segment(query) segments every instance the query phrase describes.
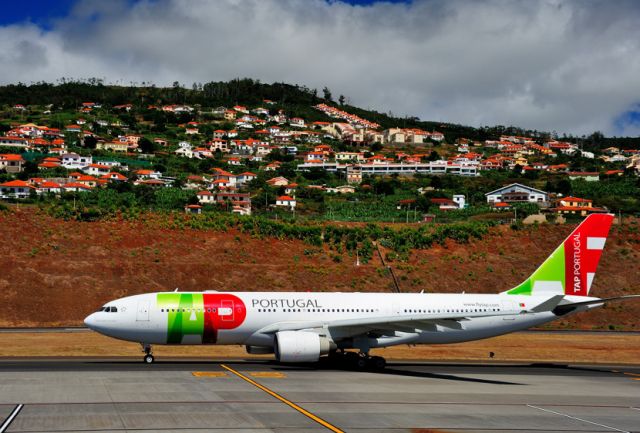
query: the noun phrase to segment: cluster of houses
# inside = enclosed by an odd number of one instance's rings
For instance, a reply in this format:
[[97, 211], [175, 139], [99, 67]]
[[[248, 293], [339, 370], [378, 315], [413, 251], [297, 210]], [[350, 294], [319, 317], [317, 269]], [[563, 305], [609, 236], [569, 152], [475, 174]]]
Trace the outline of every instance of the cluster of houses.
[[[593, 200], [571, 196], [554, 195], [544, 191], [525, 185], [518, 183], [513, 183], [492, 191], [485, 193], [486, 202], [493, 210], [500, 211], [511, 210], [515, 204], [526, 203], [538, 205], [541, 211], [563, 215], [569, 214], [585, 216], [591, 213], [598, 213], [607, 212], [606, 208], [597, 207], [593, 206]], [[445, 198], [430, 198], [432, 204], [438, 206], [439, 210], [446, 211], [465, 208], [467, 205], [464, 195], [453, 195], [453, 199]], [[399, 206], [407, 203], [400, 202]], [[422, 193], [425, 191], [418, 191]]]
[[582, 216], [592, 213], [596, 213], [607, 212], [607, 209], [593, 206], [592, 200], [571, 196], [564, 197], [560, 195], [552, 198], [550, 193], [529, 186], [518, 183], [514, 183], [484, 194], [488, 204], [497, 210], [509, 210], [514, 204], [521, 203], [532, 203], [536, 204], [541, 208], [553, 213], [562, 214], [578, 214]]
[[[567, 164], [540, 163], [560, 154], [598, 160], [640, 172], [640, 152], [613, 147], [606, 149], [598, 156], [582, 150], [575, 144], [554, 140], [539, 143], [529, 137], [502, 135], [499, 139], [476, 142], [466, 139], [455, 140], [453, 152], [437, 154], [396, 150], [445, 141], [444, 133], [413, 128], [391, 128], [382, 130], [380, 125], [324, 103], [313, 107], [335, 121], [308, 121], [299, 117], [290, 117], [270, 100], [264, 100], [260, 107], [249, 108], [241, 105], [215, 108], [207, 112], [225, 123], [224, 129], [205, 128], [201, 122], [191, 121], [177, 126], [183, 135], [172, 143], [162, 136], [151, 139], [160, 152], [190, 159], [222, 158], [227, 170], [218, 167], [206, 174], [189, 176], [185, 187], [197, 191], [198, 204], [189, 206], [186, 211], [199, 213], [204, 205], [224, 206], [231, 212], [246, 215], [251, 213], [250, 182], [258, 176], [248, 168], [274, 172], [274, 177], [268, 183], [285, 191], [270, 205], [292, 210], [297, 209], [296, 184], [276, 174], [281, 163], [268, 156], [275, 151], [295, 156], [299, 172], [321, 169], [342, 174], [347, 183], [337, 187], [309, 186], [329, 193], [352, 194], [365, 176], [380, 175], [448, 174], [462, 176], [479, 176], [482, 171], [520, 168], [524, 171], [542, 171], [565, 174], [571, 179], [599, 180], [600, 172], [571, 172]], [[36, 162], [42, 175], [28, 180], [13, 180], [0, 184], [0, 198], [25, 198], [35, 194], [88, 191], [111, 183], [124, 182], [155, 187], [173, 186], [175, 179], [153, 170], [132, 170], [117, 161], [97, 160], [92, 155], [81, 155], [69, 151], [68, 144], [92, 136], [98, 150], [140, 156], [142, 135], [128, 132], [109, 138], [100, 137], [92, 131], [94, 124], [105, 128], [122, 126], [117, 120], [111, 122], [101, 119], [100, 103], [84, 101], [78, 109], [82, 117], [62, 128], [52, 128], [31, 123], [15, 125], [0, 138], [0, 146], [45, 153], [47, 156]], [[589, 200], [573, 197], [550, 199], [549, 194], [520, 184], [512, 184], [486, 194], [487, 202], [495, 209], [508, 209], [514, 203], [531, 202], [558, 213], [585, 213], [602, 211]], [[26, 162], [22, 154], [0, 152], [0, 171], [16, 175], [24, 170]], [[455, 196], [451, 199], [439, 198], [432, 202], [444, 210], [458, 209], [465, 206], [464, 196]], [[194, 112], [192, 106], [175, 104], [161, 106], [149, 105], [147, 109], [179, 114]], [[385, 154], [368, 152], [366, 147], [375, 143], [386, 145]], [[353, 150], [339, 152], [326, 142], [351, 144]], [[65, 177], [47, 176], [47, 170], [59, 168], [69, 170]], [[115, 111], [130, 111], [135, 107], [129, 103], [110, 107]], [[606, 175], [622, 175], [623, 169], [606, 171]], [[19, 111], [26, 109], [18, 104], [14, 108]]]
[[55, 157], [48, 157], [38, 165], [47, 168], [62, 167], [70, 171], [66, 177], [34, 177], [27, 180], [16, 180], [0, 183], [0, 198], [7, 199], [23, 199], [28, 198], [33, 194], [54, 194], [58, 195], [67, 192], [83, 192], [112, 183], [131, 182], [135, 185], [146, 185], [152, 187], [164, 187], [171, 186], [176, 178], [165, 177], [159, 172], [147, 169], [139, 169], [132, 172], [127, 176], [122, 173], [129, 173], [129, 168], [117, 161], [93, 161], [92, 156], [81, 156], [74, 153], [70, 153]]

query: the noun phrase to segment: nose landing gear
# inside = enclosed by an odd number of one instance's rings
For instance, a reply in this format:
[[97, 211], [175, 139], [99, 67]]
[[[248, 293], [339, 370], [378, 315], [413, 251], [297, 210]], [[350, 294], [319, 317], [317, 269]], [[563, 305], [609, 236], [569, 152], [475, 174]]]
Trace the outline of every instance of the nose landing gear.
[[153, 363], [155, 359], [153, 355], [152, 354], [152, 345], [148, 344], [141, 343], [142, 349], [145, 353], [143, 360], [145, 363], [149, 364]]

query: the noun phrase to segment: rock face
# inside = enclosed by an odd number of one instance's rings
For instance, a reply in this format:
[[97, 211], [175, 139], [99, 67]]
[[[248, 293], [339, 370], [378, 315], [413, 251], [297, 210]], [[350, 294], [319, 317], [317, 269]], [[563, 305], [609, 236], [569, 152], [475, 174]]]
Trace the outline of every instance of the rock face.
[[[284, 241], [267, 238], [257, 239], [233, 230], [225, 232], [167, 229], [152, 217], [136, 222], [117, 220], [94, 222], [65, 221], [52, 218], [35, 209], [22, 208], [11, 212], [0, 212], [0, 240], [2, 247], [0, 258], [0, 326], [63, 326], [80, 325], [84, 317], [108, 300], [137, 293], [165, 290], [179, 290], [278, 291], [392, 291], [393, 283], [376, 254], [369, 263], [356, 265], [356, 257], [309, 245], [299, 241]], [[527, 277], [571, 231], [573, 225], [543, 224], [516, 231], [506, 226], [495, 227], [484, 239], [462, 244], [452, 242], [426, 250], [413, 251], [407, 261], [391, 261], [402, 291], [495, 293], [509, 289]], [[591, 293], [601, 297], [640, 293], [640, 271], [637, 264], [640, 256], [640, 239], [637, 221], [628, 221], [622, 226], [613, 226]], [[640, 313], [640, 302], [628, 302], [561, 319], [552, 325], [557, 328], [610, 329], [638, 330]]]

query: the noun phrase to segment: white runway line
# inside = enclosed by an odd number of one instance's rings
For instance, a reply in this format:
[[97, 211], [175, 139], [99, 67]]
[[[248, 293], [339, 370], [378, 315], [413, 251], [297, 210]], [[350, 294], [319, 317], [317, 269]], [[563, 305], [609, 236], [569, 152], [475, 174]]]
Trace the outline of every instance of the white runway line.
[[549, 409], [545, 409], [534, 405], [527, 404], [526, 406], [543, 411], [566, 417], [572, 419], [587, 423], [597, 426], [609, 429], [615, 431], [623, 433], [632, 433], [625, 430], [618, 429], [607, 425], [601, 424], [587, 420], [569, 415], [564, 413], [554, 411]]
[[23, 408], [24, 404], [18, 404], [13, 410], [0, 427], [0, 433], [4, 433]]

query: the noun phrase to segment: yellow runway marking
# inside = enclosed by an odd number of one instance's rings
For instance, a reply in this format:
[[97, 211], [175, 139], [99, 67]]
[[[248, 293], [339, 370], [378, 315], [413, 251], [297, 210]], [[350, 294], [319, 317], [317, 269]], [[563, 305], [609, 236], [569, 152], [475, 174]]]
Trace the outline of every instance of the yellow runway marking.
[[192, 372], [192, 375], [196, 377], [228, 377], [227, 373], [219, 371], [205, 371], [203, 372]]
[[640, 377], [640, 374], [632, 373], [624, 372], [623, 374], [630, 376], [635, 376]]
[[253, 372], [249, 373], [252, 377], [261, 378], [284, 378], [287, 376], [283, 373], [279, 372]]
[[219, 365], [223, 368], [242, 379], [258, 388], [304, 415], [331, 431], [335, 433], [344, 433], [342, 430], [325, 421], [294, 403], [281, 396], [275, 392], [233, 369], [223, 364]]

